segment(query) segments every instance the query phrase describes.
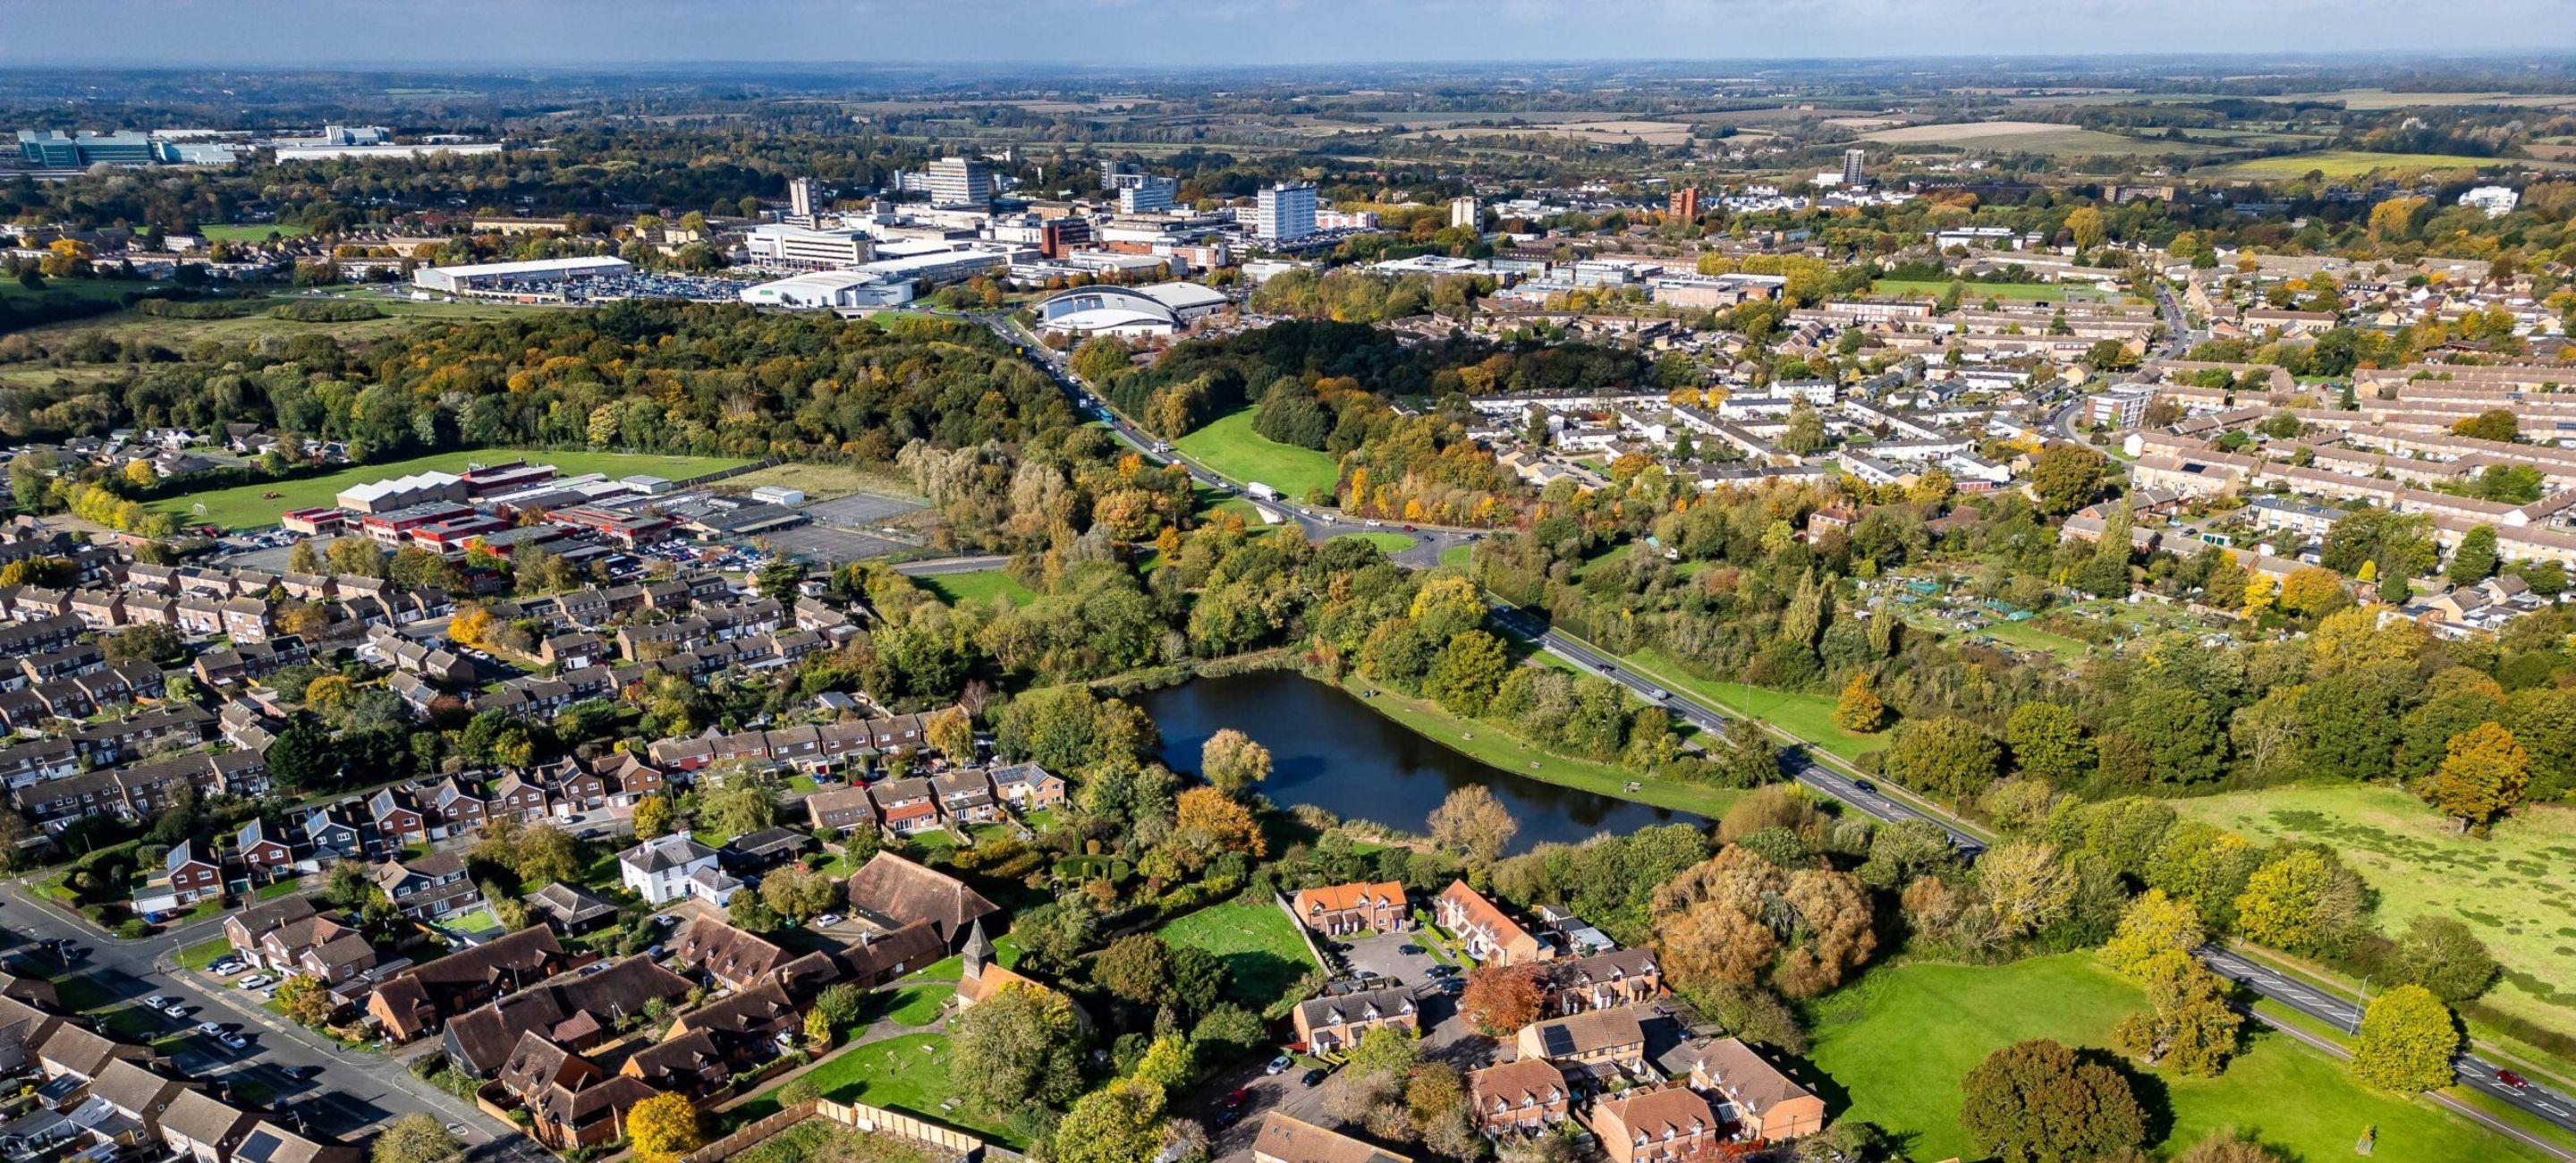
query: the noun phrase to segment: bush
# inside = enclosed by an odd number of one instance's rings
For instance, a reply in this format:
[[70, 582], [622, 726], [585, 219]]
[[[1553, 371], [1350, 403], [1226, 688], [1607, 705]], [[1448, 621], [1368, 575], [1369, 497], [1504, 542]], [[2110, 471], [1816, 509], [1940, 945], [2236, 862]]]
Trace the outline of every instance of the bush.
[[237, 317], [245, 313], [245, 305], [237, 301], [227, 300], [200, 300], [186, 301], [171, 299], [149, 298], [137, 302], [133, 307], [138, 313], [152, 317], [186, 319], [220, 319]]
[[122, 939], [131, 940], [141, 939], [149, 934], [150, 928], [142, 919], [130, 917], [116, 925], [115, 934]]
[[356, 321], [383, 318], [384, 314], [375, 304], [362, 301], [334, 300], [298, 300], [271, 307], [267, 313], [270, 317], [287, 321], [319, 323]]

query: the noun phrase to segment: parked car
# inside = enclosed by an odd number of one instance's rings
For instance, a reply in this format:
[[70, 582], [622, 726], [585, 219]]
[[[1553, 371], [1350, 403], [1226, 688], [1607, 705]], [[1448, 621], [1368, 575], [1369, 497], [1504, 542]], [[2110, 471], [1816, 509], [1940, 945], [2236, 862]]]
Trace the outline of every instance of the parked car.
[[1236, 1088], [1227, 1095], [1223, 1104], [1226, 1109], [1233, 1109], [1241, 1107], [1249, 1098], [1249, 1091], [1243, 1088]]
[[161, 1012], [175, 1019], [184, 1018], [190, 1011], [190, 1007], [178, 1001], [173, 1001], [160, 1007]]
[[223, 1037], [226, 1031], [221, 1025], [210, 1021], [199, 1023], [195, 1028], [196, 1032], [209, 1037]]
[[238, 988], [255, 990], [275, 983], [275, 979], [263, 973], [246, 977], [235, 983]]
[[147, 1009], [161, 1010], [173, 1003], [174, 999], [167, 995], [156, 994], [145, 999], [144, 1004]]
[[249, 1044], [245, 1038], [238, 1034], [225, 1034], [216, 1040], [227, 1049], [238, 1051], [246, 1049]]
[[835, 913], [827, 913], [816, 917], [810, 922], [809, 927], [818, 930], [825, 929], [842, 922], [844, 918], [840, 915]]
[[1318, 1067], [1309, 1069], [1301, 1077], [1301, 1085], [1308, 1087], [1313, 1087], [1320, 1084], [1329, 1074], [1324, 1068]]
[[1293, 1065], [1293, 1060], [1286, 1055], [1280, 1055], [1271, 1060], [1265, 1068], [1265, 1075], [1275, 1076], [1283, 1073]]

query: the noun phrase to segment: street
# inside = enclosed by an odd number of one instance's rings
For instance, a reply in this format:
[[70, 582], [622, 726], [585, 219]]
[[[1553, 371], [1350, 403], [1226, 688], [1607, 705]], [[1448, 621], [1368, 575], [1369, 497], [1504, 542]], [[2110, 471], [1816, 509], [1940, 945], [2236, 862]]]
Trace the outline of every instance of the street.
[[242, 1087], [236, 1106], [270, 1107], [280, 1122], [310, 1133], [356, 1144], [405, 1113], [427, 1113], [444, 1124], [461, 1125], [474, 1163], [533, 1163], [550, 1157], [533, 1140], [466, 1103], [411, 1076], [405, 1056], [347, 1049], [266, 1009], [247, 993], [176, 966], [179, 950], [221, 936], [220, 921], [210, 921], [138, 941], [119, 941], [32, 897], [22, 883], [0, 886], [0, 928], [7, 952], [39, 969], [51, 968], [54, 959], [33, 947], [42, 940], [68, 939], [89, 952], [62, 976], [83, 979], [117, 1006], [164, 994], [188, 1006], [184, 1019], [143, 1011], [166, 1034], [189, 1030], [202, 1021], [235, 1026], [251, 1044], [242, 1051], [228, 1050], [193, 1032], [171, 1055], [177, 1073], [221, 1096]]

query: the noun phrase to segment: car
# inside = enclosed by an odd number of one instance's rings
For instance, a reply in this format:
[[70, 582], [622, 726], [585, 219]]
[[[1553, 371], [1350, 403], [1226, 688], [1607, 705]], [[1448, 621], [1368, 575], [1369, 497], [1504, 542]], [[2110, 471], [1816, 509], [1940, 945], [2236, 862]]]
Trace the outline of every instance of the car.
[[444, 1127], [450, 1135], [460, 1137], [465, 1136], [468, 1132], [466, 1125], [459, 1123], [449, 1123]]
[[677, 925], [681, 919], [676, 913], [663, 913], [655, 916], [653, 922], [656, 926], [667, 928]]
[[304, 1080], [319, 1076], [323, 1071], [322, 1067], [315, 1065], [286, 1065], [279, 1068], [286, 1078], [293, 1080]]
[[1421, 945], [1409, 943], [1400, 946], [1398, 952], [1404, 955], [1422, 955], [1425, 951]]
[[199, 1023], [195, 1028], [196, 1032], [209, 1037], [222, 1037], [226, 1032], [222, 1026], [216, 1023], [209, 1021]]
[[264, 973], [248, 976], [235, 983], [237, 988], [250, 989], [255, 990], [275, 983], [275, 979]]
[[1878, 790], [1872, 781], [1865, 779], [1855, 779], [1853, 785], [1859, 792], [1875, 794]]
[[1409, 533], [1416, 532], [1417, 530], [1415, 525], [1408, 524], [1401, 527], [1403, 531]]
[[1265, 1075], [1275, 1076], [1285, 1072], [1293, 1065], [1293, 1060], [1286, 1055], [1280, 1055], [1271, 1060], [1265, 1067]]
[[1445, 965], [1435, 965], [1426, 971], [1426, 976], [1434, 978], [1440, 978], [1447, 977], [1456, 971], [1453, 967]]
[[811, 921], [809, 927], [818, 930], [828, 928], [842, 922], [844, 918], [840, 915], [835, 913], [827, 913], [816, 917]]
[[173, 1003], [174, 999], [167, 995], [156, 994], [146, 998], [143, 1004], [147, 1009], [160, 1010]]
[[1366, 527], [1373, 528], [1378, 528], [1383, 526], [1383, 521], [1376, 519], [1367, 519], [1364, 523]]
[[239, 1051], [247, 1048], [249, 1043], [245, 1038], [237, 1034], [224, 1034], [216, 1040], [227, 1049]]
[[2499, 1070], [2496, 1075], [2497, 1081], [2503, 1085], [2516, 1090], [2522, 1090], [2528, 1087], [2528, 1080], [2512, 1070]]
[[1250, 1097], [1249, 1091], [1243, 1088], [1236, 1088], [1229, 1093], [1224, 1100], [1223, 1106], [1228, 1109], [1238, 1108], [1245, 1104]]
[[190, 1011], [190, 1006], [174, 1001], [159, 1008], [161, 1012], [175, 1019], [184, 1018]]
[[1328, 1076], [1328, 1072], [1322, 1067], [1308, 1069], [1300, 1078], [1302, 1086], [1311, 1087], [1318, 1085]]
[[1215, 1126], [1220, 1129], [1228, 1127], [1240, 1119], [1241, 1113], [1240, 1108], [1224, 1108], [1219, 1110], [1214, 1120]]

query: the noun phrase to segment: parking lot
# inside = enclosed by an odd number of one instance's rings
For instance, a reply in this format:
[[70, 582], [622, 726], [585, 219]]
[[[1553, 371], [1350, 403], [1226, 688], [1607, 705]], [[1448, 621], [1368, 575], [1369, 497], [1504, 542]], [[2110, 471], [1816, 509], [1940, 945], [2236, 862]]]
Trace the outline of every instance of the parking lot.
[[855, 493], [847, 496], [814, 502], [804, 507], [804, 511], [818, 523], [852, 527], [879, 526], [892, 519], [927, 507], [922, 502], [905, 498]]
[[835, 564], [872, 559], [912, 549], [912, 545], [882, 537], [827, 525], [814, 524], [770, 532], [762, 535], [778, 552], [799, 556], [813, 562]]
[[[1336, 953], [1347, 968], [1347, 975], [1391, 978], [1407, 986], [1423, 986], [1433, 981], [1431, 970], [1440, 963], [1423, 950], [1412, 933], [1389, 933], [1365, 937], [1348, 943], [1348, 951]], [[1403, 952], [1410, 947], [1414, 952]]]

